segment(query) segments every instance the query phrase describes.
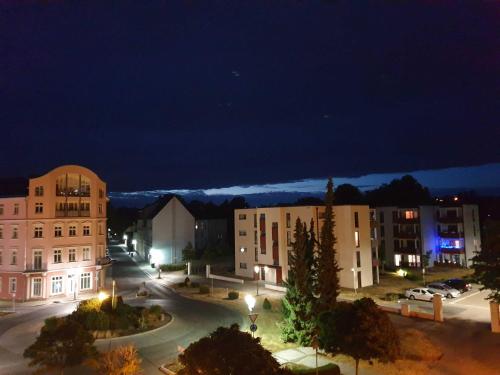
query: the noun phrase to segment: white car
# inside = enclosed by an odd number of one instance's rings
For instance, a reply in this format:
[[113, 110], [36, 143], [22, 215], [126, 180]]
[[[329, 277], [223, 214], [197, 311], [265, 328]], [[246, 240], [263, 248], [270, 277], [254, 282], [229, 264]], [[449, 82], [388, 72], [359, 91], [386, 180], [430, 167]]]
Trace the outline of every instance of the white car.
[[443, 283], [432, 283], [428, 285], [427, 284], [427, 288], [436, 293], [440, 293], [448, 298], [455, 298], [459, 296], [461, 292]]
[[415, 289], [410, 289], [405, 292], [405, 296], [409, 299], [411, 300], [415, 300], [432, 301], [433, 298], [435, 294], [440, 295], [443, 299], [443, 295], [440, 293], [436, 293], [427, 288], [413, 288]]

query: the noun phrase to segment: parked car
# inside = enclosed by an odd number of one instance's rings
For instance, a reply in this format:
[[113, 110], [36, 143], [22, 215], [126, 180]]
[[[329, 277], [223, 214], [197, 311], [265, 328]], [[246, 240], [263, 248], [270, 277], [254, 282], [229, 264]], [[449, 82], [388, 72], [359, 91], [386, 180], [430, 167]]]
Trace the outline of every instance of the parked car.
[[463, 293], [468, 291], [471, 290], [471, 284], [464, 281], [465, 280], [459, 279], [450, 279], [443, 282], [447, 285], [462, 292]]
[[405, 292], [405, 295], [408, 299], [413, 300], [417, 300], [432, 301], [433, 298], [435, 294], [439, 295], [443, 298], [445, 297], [440, 293], [436, 293], [427, 288], [413, 288], [415, 289], [410, 289]]
[[439, 293], [443, 295], [447, 298], [455, 298], [459, 296], [460, 295], [460, 291], [447, 285], [443, 283], [432, 283], [427, 285], [427, 288], [436, 293]]

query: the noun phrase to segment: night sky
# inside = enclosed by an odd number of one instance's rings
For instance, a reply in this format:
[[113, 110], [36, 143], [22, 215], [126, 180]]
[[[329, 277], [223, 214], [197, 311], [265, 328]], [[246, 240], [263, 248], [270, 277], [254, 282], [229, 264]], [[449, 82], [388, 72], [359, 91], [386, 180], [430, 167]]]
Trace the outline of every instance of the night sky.
[[329, 176], [355, 177], [360, 175], [471, 166], [500, 162], [500, 1], [206, 1], [103, 1], [0, 1], [0, 176], [23, 176], [42, 173], [61, 164], [82, 164], [96, 171], [114, 191], [158, 189], [194, 189], [283, 182]]

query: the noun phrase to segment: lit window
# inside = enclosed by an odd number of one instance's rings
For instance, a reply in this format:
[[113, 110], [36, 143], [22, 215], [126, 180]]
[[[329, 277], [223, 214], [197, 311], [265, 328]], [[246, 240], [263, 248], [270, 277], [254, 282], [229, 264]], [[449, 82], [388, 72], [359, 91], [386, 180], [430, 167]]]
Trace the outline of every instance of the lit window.
[[355, 245], [356, 247], [360, 247], [360, 243], [359, 232], [357, 229], [354, 233]]
[[405, 211], [405, 218], [408, 219], [416, 219], [417, 217], [417, 213], [415, 211], [407, 210], [409, 211]]
[[53, 276], [51, 280], [51, 293], [54, 294], [59, 294], [63, 293], [63, 276]]
[[239, 231], [239, 236], [246, 236], [246, 231], [242, 230]]
[[82, 273], [80, 277], [80, 289], [83, 290], [91, 289], [91, 273]]
[[401, 255], [399, 254], [395, 254], [394, 256], [395, 266], [400, 266], [401, 262]]
[[246, 214], [239, 214], [239, 220], [246, 220]]

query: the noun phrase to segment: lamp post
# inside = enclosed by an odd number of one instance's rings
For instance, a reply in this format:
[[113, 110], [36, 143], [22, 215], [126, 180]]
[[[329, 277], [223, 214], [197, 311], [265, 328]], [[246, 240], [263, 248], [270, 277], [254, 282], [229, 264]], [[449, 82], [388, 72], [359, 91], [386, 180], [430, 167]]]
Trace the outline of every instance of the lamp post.
[[256, 284], [257, 288], [256, 294], [258, 297], [259, 293], [259, 282], [261, 278], [261, 270], [263, 269], [265, 274], [266, 273], [267, 273], [269, 269], [269, 267], [267, 266], [263, 266], [255, 265], [254, 267], [254, 271], [257, 275], [257, 280]]
[[115, 308], [115, 280], [113, 280], [112, 283], [112, 310], [116, 309]]
[[254, 297], [249, 294], [248, 293], [245, 297], [245, 301], [249, 310], [249, 314], [248, 315], [251, 323], [250, 328], [251, 333], [252, 331], [252, 339], [254, 336], [254, 334], [257, 329], [257, 324], [256, 326], [255, 322], [258, 316], [258, 314], [254, 313], [252, 313], [252, 311], [255, 306], [256, 301]]
[[128, 235], [125, 234], [123, 235], [124, 245], [128, 245], [127, 244]]

